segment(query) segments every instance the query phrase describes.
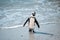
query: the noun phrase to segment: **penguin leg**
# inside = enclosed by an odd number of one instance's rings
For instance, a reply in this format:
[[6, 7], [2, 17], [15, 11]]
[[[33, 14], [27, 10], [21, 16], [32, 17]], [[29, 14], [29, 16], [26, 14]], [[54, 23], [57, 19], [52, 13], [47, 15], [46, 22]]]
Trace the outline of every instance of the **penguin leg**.
[[33, 33], [35, 33], [34, 29], [33, 28]]
[[29, 32], [33, 32], [34, 33], [35, 32], [34, 29], [29, 29]]
[[29, 29], [29, 32], [32, 32], [32, 29]]

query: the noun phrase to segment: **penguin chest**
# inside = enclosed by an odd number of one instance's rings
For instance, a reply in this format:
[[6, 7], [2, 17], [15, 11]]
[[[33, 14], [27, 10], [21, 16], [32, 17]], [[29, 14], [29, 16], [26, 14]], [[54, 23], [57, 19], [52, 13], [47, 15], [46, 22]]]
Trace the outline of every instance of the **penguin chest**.
[[35, 21], [34, 18], [30, 18], [29, 28], [30, 26], [30, 28], [34, 28]]

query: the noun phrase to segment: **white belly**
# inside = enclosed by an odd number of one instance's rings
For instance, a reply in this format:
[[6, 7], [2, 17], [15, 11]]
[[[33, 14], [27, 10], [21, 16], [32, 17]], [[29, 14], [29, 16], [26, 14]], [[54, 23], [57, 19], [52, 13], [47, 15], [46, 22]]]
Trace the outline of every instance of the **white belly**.
[[30, 18], [29, 28], [33, 28], [32, 29], [34, 28], [34, 23], [35, 25], [34, 21], [35, 22], [34, 18]]

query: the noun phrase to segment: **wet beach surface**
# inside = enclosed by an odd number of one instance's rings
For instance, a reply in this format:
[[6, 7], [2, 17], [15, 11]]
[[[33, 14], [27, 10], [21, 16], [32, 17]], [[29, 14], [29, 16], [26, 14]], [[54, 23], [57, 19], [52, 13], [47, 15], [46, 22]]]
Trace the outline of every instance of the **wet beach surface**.
[[[8, 0], [10, 1], [6, 0], [1, 0], [0, 3], [0, 40], [60, 40], [60, 0]], [[27, 25], [24, 27], [22, 27], [22, 26], [26, 19], [30, 16], [33, 11], [36, 11], [36, 17], [40, 25], [40, 27], [39, 29], [36, 25], [35, 28], [35, 33], [29, 33], [29, 31], [27, 30], [29, 30]]]

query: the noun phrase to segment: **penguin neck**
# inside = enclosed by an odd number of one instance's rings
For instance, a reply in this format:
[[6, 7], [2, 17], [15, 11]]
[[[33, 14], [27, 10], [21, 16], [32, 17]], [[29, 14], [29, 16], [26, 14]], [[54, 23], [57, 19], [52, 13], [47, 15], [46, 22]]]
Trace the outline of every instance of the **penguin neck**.
[[31, 15], [31, 18], [34, 18], [36, 16]]

